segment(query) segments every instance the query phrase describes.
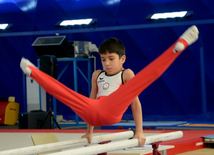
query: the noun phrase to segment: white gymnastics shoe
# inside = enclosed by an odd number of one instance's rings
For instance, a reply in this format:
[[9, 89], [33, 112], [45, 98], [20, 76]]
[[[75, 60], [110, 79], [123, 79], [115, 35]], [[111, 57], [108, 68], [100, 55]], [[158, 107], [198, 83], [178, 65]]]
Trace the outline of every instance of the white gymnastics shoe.
[[20, 63], [20, 67], [24, 73], [25, 74], [28, 76], [30, 76], [32, 71], [31, 70], [28, 66], [34, 66], [34, 67], [36, 66], [32, 64], [28, 59], [22, 58]]
[[[188, 46], [194, 43], [198, 38], [198, 36], [199, 32], [196, 26], [194, 25], [190, 27], [178, 38], [183, 39], [187, 42]], [[177, 42], [173, 50], [174, 53], [179, 52], [184, 50], [185, 48], [184, 44], [181, 42]]]

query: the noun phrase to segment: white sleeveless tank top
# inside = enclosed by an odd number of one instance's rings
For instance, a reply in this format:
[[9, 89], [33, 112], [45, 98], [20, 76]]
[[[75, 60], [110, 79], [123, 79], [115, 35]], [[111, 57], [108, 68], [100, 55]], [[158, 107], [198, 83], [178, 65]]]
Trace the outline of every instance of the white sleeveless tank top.
[[98, 98], [102, 96], [107, 96], [118, 89], [122, 84], [123, 86], [123, 81], [122, 77], [123, 71], [121, 71], [115, 75], [111, 76], [106, 75], [106, 73], [107, 72], [103, 71], [98, 75], [97, 80], [97, 84], [98, 88], [97, 97]]

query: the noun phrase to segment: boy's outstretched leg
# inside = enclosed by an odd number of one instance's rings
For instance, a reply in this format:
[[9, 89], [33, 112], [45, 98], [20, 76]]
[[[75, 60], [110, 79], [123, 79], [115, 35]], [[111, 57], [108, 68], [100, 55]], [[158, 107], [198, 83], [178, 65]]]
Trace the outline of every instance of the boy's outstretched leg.
[[[163, 74], [175, 60], [186, 48], [197, 40], [199, 32], [196, 26], [192, 26], [186, 30], [173, 45], [172, 45], [164, 52], [147, 66], [143, 69], [134, 77], [126, 83], [116, 91], [111, 94], [107, 97], [102, 99], [102, 103], [103, 107], [106, 111], [109, 111], [109, 115], [118, 119], [123, 115], [127, 108], [138, 95]], [[113, 117], [112, 120], [114, 120]], [[113, 103], [111, 104], [108, 103]]]
[[20, 66], [23, 71], [26, 75], [31, 77], [42, 87], [46, 90], [46, 92], [55, 97], [55, 98], [63, 103], [69, 107], [80, 117], [86, 122], [91, 125], [96, 125], [96, 119], [97, 109], [96, 111], [98, 101], [93, 99], [91, 99], [76, 92], [70, 89], [52, 77], [36, 68], [30, 61], [22, 57], [21, 61]]

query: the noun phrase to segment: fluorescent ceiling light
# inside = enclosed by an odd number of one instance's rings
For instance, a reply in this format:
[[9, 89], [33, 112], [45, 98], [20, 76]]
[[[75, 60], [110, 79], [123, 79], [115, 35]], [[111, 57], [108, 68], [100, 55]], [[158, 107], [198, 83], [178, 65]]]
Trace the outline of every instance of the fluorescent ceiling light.
[[180, 11], [182, 12], [178, 12], [166, 13], [161, 13], [153, 14], [151, 18], [152, 19], [162, 19], [171, 18], [175, 18], [180, 17], [180, 18], [184, 17], [187, 12], [188, 11]]
[[70, 20], [66, 20], [58, 22], [55, 26], [58, 27], [70, 27], [74, 26], [87, 25], [95, 25], [97, 23], [97, 19], [87, 18], [89, 19], [84, 19]]
[[72, 25], [70, 26], [77, 25], [87, 25], [93, 20], [91, 19], [80, 19], [78, 20], [66, 20], [60, 23], [60, 26], [65, 26]]
[[182, 11], [178, 12], [174, 12], [162, 13], [151, 14], [146, 17], [147, 22], [148, 21], [157, 20], [159, 20], [174, 19], [189, 18], [193, 15], [193, 11]]
[[7, 30], [12, 29], [13, 25], [11, 24], [6, 24], [8, 23], [4, 24], [0, 24], [0, 30]]
[[9, 24], [0, 24], [0, 29], [4, 30], [4, 28], [5, 30], [8, 25]]

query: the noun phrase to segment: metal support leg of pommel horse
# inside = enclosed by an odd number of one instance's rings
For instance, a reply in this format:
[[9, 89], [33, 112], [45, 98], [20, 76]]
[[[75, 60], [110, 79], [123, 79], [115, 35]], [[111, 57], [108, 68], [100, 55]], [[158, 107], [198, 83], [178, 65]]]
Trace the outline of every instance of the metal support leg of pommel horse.
[[[110, 139], [109, 141], [105, 141], [98, 143], [100, 144], [103, 145], [101, 144], [106, 144], [112, 141]], [[107, 155], [107, 152], [98, 154], [96, 155]]]
[[159, 144], [163, 141], [158, 141], [160, 142], [156, 142], [151, 144], [153, 149], [153, 155], [161, 155], [161, 154], [158, 150]]

